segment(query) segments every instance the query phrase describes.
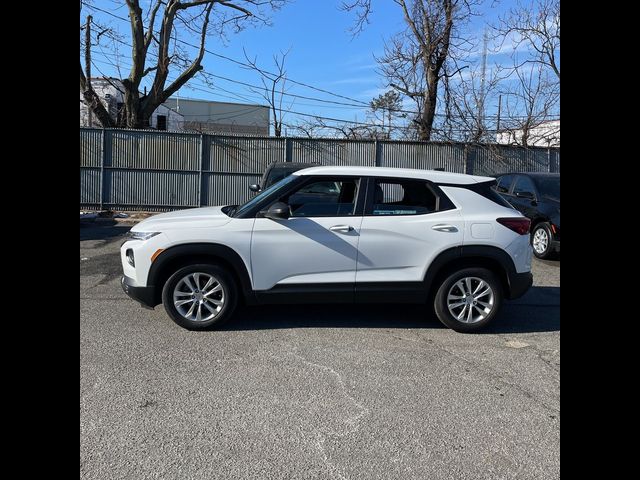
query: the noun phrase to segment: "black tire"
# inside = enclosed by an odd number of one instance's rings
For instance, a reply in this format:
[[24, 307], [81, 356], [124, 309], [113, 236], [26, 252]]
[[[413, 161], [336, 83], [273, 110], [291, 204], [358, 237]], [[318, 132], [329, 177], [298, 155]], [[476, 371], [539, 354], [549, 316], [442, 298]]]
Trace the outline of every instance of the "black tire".
[[[531, 243], [534, 255], [538, 258], [543, 259], [548, 259], [552, 257], [555, 253], [551, 247], [551, 241], [553, 237], [550, 226], [547, 222], [542, 222], [537, 224], [531, 232]], [[538, 230], [543, 237], [546, 236], [546, 247], [542, 250], [538, 251], [534, 245], [534, 239]]]
[[[238, 301], [238, 290], [234, 280], [227, 270], [219, 266], [210, 264], [194, 264], [179, 269], [166, 281], [162, 291], [162, 298], [164, 307], [167, 313], [176, 324], [188, 330], [201, 330], [222, 325], [232, 316]], [[217, 314], [210, 319], [198, 321], [188, 318], [182, 314], [174, 304], [174, 290], [186, 276], [202, 297], [202, 293], [198, 289], [205, 285], [195, 286], [192, 277], [187, 276], [198, 273], [214, 277], [214, 281], [220, 284], [222, 294], [218, 293], [212, 294], [212, 299], [225, 299]], [[207, 308], [200, 306], [203, 317], [213, 315]], [[181, 283], [179, 291], [185, 291], [186, 283]], [[185, 303], [185, 309], [194, 302]], [[216, 287], [216, 283], [212, 283], [211, 289]], [[205, 302], [215, 308], [213, 303]], [[185, 299], [189, 301], [188, 294]]]
[[[500, 308], [503, 297], [503, 290], [501, 282], [493, 272], [484, 268], [473, 267], [460, 270], [448, 275], [439, 286], [434, 299], [434, 309], [437, 317], [444, 325], [456, 331], [465, 333], [477, 331], [483, 328], [493, 320]], [[466, 292], [460, 292], [457, 282], [463, 280], [462, 285], [466, 287], [465, 278], [478, 279], [483, 281], [490, 287], [493, 298], [492, 306], [482, 319], [482, 313], [478, 310], [488, 308], [478, 304], [467, 307], [461, 298], [461, 306], [453, 308], [454, 313], [461, 313], [464, 308], [467, 314], [462, 315], [466, 318], [469, 310], [473, 311], [471, 321], [478, 317], [477, 321], [467, 323], [457, 319], [455, 315], [450, 312], [448, 304], [448, 298], [450, 291], [457, 296], [461, 296]], [[478, 280], [471, 280], [472, 292], [481, 284]], [[488, 304], [489, 296], [477, 297], [478, 301]], [[484, 286], [478, 293], [484, 292]]]

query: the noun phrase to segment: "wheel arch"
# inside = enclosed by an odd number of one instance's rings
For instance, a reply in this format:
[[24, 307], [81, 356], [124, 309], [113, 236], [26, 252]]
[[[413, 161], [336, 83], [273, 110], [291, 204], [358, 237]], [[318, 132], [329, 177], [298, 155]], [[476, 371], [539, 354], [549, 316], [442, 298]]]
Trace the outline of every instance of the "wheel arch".
[[550, 223], [550, 219], [548, 217], [544, 216], [538, 216], [531, 220], [530, 233], [534, 233], [533, 232], [537, 226], [541, 223]]
[[497, 275], [501, 283], [507, 298], [511, 297], [511, 286], [510, 277], [516, 273], [515, 266], [509, 254], [499, 248], [485, 245], [466, 245], [448, 249], [442, 252], [436, 257], [427, 270], [424, 280], [426, 290], [431, 301], [434, 297], [438, 286], [450, 273], [463, 268], [476, 267], [486, 268]]
[[156, 300], [160, 303], [162, 288], [171, 274], [180, 268], [195, 263], [209, 263], [219, 265], [227, 269], [234, 279], [243, 300], [247, 303], [253, 303], [253, 292], [247, 266], [238, 253], [231, 248], [222, 244], [204, 243], [192, 243], [174, 246], [165, 250], [154, 260], [148, 273], [147, 284], [155, 287]]

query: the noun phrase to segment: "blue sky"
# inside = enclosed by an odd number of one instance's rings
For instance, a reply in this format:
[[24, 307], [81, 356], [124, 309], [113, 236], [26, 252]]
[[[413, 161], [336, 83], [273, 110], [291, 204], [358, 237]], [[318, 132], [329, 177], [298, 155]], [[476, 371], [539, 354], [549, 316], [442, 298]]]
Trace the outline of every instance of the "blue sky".
[[[366, 102], [386, 90], [384, 80], [376, 71], [375, 54], [382, 54], [384, 40], [405, 27], [398, 5], [388, 0], [374, 0], [374, 9], [369, 26], [355, 39], [348, 30], [354, 23], [354, 14], [339, 10], [341, 0], [294, 0], [271, 16], [271, 26], [249, 27], [239, 33], [229, 33], [226, 42], [214, 37], [208, 40], [207, 49], [244, 62], [243, 47], [265, 69], [273, 71], [273, 54], [289, 49], [286, 68], [288, 77], [347, 97]], [[191, 84], [182, 88], [178, 96], [184, 97], [236, 102], [265, 103], [258, 93], [250, 91], [247, 87], [223, 80], [215, 80], [212, 88], [196, 78]], [[304, 113], [348, 120], [366, 121], [366, 108], [327, 104], [297, 98], [290, 109]], [[203, 63], [206, 72], [253, 84], [261, 83], [257, 73], [225, 60], [206, 54]], [[480, 39], [486, 23], [493, 21], [512, 4], [514, 0], [488, 1], [478, 9], [481, 15], [474, 18], [467, 29]], [[94, 76], [108, 75], [119, 76], [113, 65], [117, 56], [107, 46], [93, 49], [95, 64], [93, 71]], [[95, 19], [118, 30], [128, 42], [129, 28], [127, 23], [97, 11], [91, 11]], [[122, 17], [128, 16], [124, 1], [96, 0], [92, 4]], [[287, 92], [336, 101], [349, 101], [290, 83]], [[120, 50], [123, 77], [128, 74], [129, 48], [121, 45]], [[490, 55], [489, 62], [508, 62], [507, 53]], [[295, 123], [300, 118], [290, 113], [285, 122]], [[487, 105], [490, 112], [496, 105]], [[85, 8], [83, 14], [88, 13], [91, 9]], [[194, 43], [196, 39], [184, 37]], [[290, 105], [291, 98], [284, 105]]]

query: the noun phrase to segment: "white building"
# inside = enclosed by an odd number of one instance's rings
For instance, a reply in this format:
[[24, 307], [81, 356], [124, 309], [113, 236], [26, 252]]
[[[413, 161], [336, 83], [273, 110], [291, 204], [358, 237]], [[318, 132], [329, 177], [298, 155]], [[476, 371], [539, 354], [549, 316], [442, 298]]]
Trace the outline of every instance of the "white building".
[[184, 116], [184, 130], [195, 131], [206, 133], [231, 133], [268, 136], [270, 123], [270, 111], [268, 106], [256, 104], [247, 104], [224, 102], [218, 102], [195, 99], [172, 97], [167, 100], [164, 105]]
[[[120, 80], [113, 78], [92, 78], [91, 83], [94, 90], [111, 116], [115, 119], [123, 112], [124, 96], [124, 89]], [[183, 116], [164, 105], [160, 105], [154, 112], [150, 119], [150, 127], [160, 130], [179, 131], [183, 131]], [[95, 117], [95, 115], [89, 115], [89, 110], [83, 99], [82, 93], [80, 93], [80, 126], [89, 127], [101, 127], [100, 123]]]
[[[560, 147], [560, 120], [544, 121], [529, 130], [529, 135], [526, 143], [530, 146], [555, 147]], [[523, 129], [515, 129], [513, 130], [500, 130], [496, 135], [496, 141], [498, 144], [513, 145], [522, 145]]]

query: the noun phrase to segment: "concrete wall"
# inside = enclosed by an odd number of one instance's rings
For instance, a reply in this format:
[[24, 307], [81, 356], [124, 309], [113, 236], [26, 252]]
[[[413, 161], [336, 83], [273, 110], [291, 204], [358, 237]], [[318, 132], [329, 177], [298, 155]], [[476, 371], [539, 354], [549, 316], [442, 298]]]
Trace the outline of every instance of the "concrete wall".
[[262, 105], [256, 105], [225, 102], [214, 102], [210, 101], [179, 98], [172, 97], [163, 104], [184, 116], [184, 129], [208, 133], [234, 133], [258, 135], [269, 135], [269, 107]]
[[[529, 133], [529, 137], [527, 142], [529, 146], [552, 147], [560, 147], [560, 120], [545, 122], [537, 126], [530, 129]], [[515, 130], [504, 130], [497, 133], [496, 140], [497, 144], [510, 145], [521, 145], [522, 141], [523, 131], [519, 129]]]

